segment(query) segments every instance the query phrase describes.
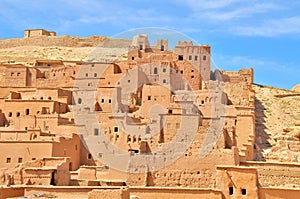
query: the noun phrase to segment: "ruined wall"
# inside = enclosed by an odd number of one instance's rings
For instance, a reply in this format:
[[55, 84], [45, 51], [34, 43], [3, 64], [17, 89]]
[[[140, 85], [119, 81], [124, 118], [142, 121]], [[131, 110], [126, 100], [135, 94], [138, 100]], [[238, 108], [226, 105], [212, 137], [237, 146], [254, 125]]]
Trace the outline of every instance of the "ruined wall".
[[17, 188], [5, 187], [1, 187], [0, 190], [0, 199], [6, 199], [10, 197], [19, 197], [24, 195], [24, 188]]

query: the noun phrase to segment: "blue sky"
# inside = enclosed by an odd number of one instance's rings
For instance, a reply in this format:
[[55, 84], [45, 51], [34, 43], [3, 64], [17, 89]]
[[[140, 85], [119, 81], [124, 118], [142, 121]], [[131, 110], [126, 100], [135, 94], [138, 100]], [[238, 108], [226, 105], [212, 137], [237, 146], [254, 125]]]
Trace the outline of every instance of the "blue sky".
[[216, 0], [212, 1], [204, 0], [142, 0], [129, 0], [125, 1], [112, 0], [108, 1], [86, 0], [54, 0], [50, 1], [42, 0], [0, 0], [1, 11], [0, 16], [0, 38], [23, 37], [23, 29], [36, 28], [42, 28], [56, 31], [58, 35], [86, 36], [97, 35], [113, 36], [130, 29], [148, 27], [157, 27], [174, 30], [182, 33], [202, 44], [209, 44], [212, 48], [212, 60], [218, 68], [226, 70], [236, 70], [247, 67], [253, 67], [255, 71], [255, 83], [264, 84], [289, 89], [294, 85], [300, 82], [299, 74], [300, 70], [300, 1], [292, 0], [283, 1], [279, 0]]

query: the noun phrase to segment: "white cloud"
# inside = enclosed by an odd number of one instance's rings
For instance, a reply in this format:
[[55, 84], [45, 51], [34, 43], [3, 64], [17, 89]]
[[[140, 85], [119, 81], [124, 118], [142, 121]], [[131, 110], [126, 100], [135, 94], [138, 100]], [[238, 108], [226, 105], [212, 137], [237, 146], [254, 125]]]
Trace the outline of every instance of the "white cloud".
[[266, 13], [272, 10], [280, 9], [279, 7], [271, 3], [262, 3], [258, 4], [255, 4], [251, 6], [242, 6], [229, 10], [225, 10], [209, 11], [197, 13], [193, 14], [199, 17], [203, 17], [210, 20], [210, 21], [214, 20], [218, 22], [227, 21], [235, 19], [239, 19], [253, 16], [260, 13]]
[[[200, 11], [198, 10], [213, 9], [218, 9], [227, 7], [233, 4], [242, 1], [240, 0], [216, 0], [212, 1], [202, 0], [185, 0], [185, 4], [193, 10]], [[178, 3], [182, 3], [182, 1], [178, 1]]]
[[271, 20], [265, 21], [262, 23], [258, 25], [248, 26], [238, 26], [232, 29], [232, 30], [235, 34], [249, 36], [261, 36], [272, 37], [287, 34], [296, 34], [300, 33], [300, 16], [293, 16], [295, 17], [284, 18], [276, 20]]

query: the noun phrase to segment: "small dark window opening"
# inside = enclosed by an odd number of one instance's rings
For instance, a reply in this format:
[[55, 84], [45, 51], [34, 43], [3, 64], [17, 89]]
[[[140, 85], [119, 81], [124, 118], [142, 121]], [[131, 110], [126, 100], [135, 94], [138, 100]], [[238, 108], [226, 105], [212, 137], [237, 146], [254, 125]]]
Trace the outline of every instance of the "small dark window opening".
[[98, 136], [99, 134], [99, 129], [94, 129], [94, 135]]
[[94, 77], [97, 77], [97, 73], [94, 73]]
[[103, 156], [103, 154], [102, 153], [98, 153], [98, 158], [100, 158], [100, 160]]
[[183, 55], [178, 55], [178, 60], [182, 61], [183, 59]]
[[195, 56], [195, 61], [199, 60], [198, 59], [198, 56]]
[[164, 45], [161, 45], [161, 51], [164, 51]]
[[165, 73], [166, 72], [166, 68], [163, 68], [163, 72]]
[[92, 154], [90, 152], [88, 155], [88, 159], [92, 159]]
[[9, 112], [9, 117], [12, 117], [12, 112]]
[[158, 70], [155, 66], [154, 70], [154, 74], [158, 74]]
[[18, 158], [18, 163], [22, 163], [23, 158], [22, 160], [22, 158]]
[[111, 99], [109, 99], [109, 103], [111, 103]]
[[36, 160], [36, 158], [32, 158], [32, 160]]
[[114, 132], [118, 132], [119, 130], [119, 128], [118, 127], [114, 127]]
[[96, 65], [92, 64], [91, 67], [94, 67]]
[[43, 97], [39, 98], [42, 100], [43, 100]]
[[233, 187], [229, 187], [229, 195], [233, 195]]
[[106, 101], [103, 99], [101, 99], [101, 103], [104, 103]]
[[189, 56], [189, 60], [192, 60], [192, 56]]
[[130, 80], [128, 80], [128, 83], [130, 83]]
[[148, 96], [148, 100], [151, 100], [151, 96]]
[[242, 193], [242, 195], [246, 195], [247, 193], [246, 189], [241, 189]]
[[20, 117], [20, 112], [17, 112], [17, 117]]
[[139, 48], [141, 50], [143, 50], [143, 45], [140, 45]]
[[181, 70], [180, 73], [183, 74], [183, 70]]
[[194, 78], [194, 76], [191, 76], [191, 78]]
[[163, 79], [163, 83], [165, 84], [166, 83], [166, 79]]
[[49, 100], [52, 100], [52, 97], [48, 97]]
[[88, 77], [88, 73], [86, 73], [85, 76]]
[[194, 70], [191, 70], [191, 72], [194, 72]]
[[173, 112], [172, 108], [171, 110], [170, 108], [168, 111], [169, 114], [172, 114]]
[[133, 60], [134, 60], [134, 57], [130, 58]]
[[206, 60], [206, 56], [203, 56], [203, 60], [205, 61]]
[[6, 159], [6, 163], [11, 163], [11, 158], [9, 157], [7, 158]]
[[29, 115], [30, 111], [29, 109], [26, 109], [26, 115]]
[[80, 98], [78, 98], [78, 104], [81, 104], [82, 103], [82, 99]]

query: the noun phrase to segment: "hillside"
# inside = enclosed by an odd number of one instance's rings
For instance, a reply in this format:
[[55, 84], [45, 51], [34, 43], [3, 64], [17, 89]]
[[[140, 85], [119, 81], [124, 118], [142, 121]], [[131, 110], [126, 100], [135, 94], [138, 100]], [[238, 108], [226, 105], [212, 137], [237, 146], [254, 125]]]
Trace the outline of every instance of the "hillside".
[[280, 89], [271, 87], [254, 85], [253, 87], [256, 93], [256, 100], [255, 104], [256, 108], [256, 128], [257, 136], [256, 141], [257, 149], [260, 155], [256, 159], [269, 161], [292, 162], [300, 162], [299, 140], [300, 126], [299, 128], [300, 118], [300, 93], [298, 92]]

